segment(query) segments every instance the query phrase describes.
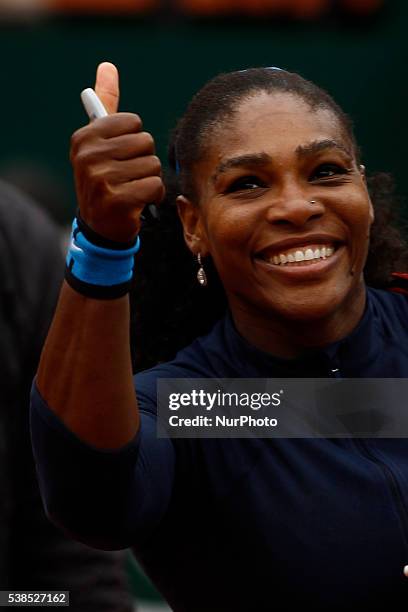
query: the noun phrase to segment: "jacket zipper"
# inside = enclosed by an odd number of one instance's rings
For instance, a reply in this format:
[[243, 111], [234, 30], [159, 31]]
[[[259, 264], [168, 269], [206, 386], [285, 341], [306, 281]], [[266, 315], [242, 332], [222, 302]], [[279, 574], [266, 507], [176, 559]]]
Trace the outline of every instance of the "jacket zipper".
[[[397, 480], [389, 466], [385, 464], [382, 460], [376, 457], [363, 442], [360, 438], [351, 438], [352, 441], [357, 449], [370, 461], [379, 467], [384, 475], [391, 491], [392, 496], [394, 500], [400, 520], [406, 549], [408, 550], [408, 511], [404, 502]], [[337, 360], [333, 360], [329, 373], [329, 378], [342, 378], [342, 374]]]
[[408, 551], [408, 512], [401, 493], [400, 488], [391, 468], [380, 459], [373, 455], [361, 439], [353, 438], [352, 440], [359, 451], [368, 459], [379, 467], [382, 471], [389, 485], [401, 522], [405, 545]]

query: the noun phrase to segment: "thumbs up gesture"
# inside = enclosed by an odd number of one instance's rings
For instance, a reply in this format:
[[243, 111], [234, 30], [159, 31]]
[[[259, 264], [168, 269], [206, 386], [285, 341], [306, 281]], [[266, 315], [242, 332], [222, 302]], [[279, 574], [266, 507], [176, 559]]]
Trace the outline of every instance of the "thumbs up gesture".
[[141, 118], [135, 114], [118, 112], [119, 102], [119, 75], [115, 65], [108, 63], [103, 63], [98, 66], [95, 91], [109, 115], [96, 120], [74, 133], [71, 143], [71, 161], [74, 170], [77, 198], [82, 218], [94, 231], [106, 238], [120, 242], [128, 242], [134, 239], [140, 230], [140, 216], [144, 207], [150, 203], [159, 203], [163, 199], [165, 191], [161, 176], [161, 163], [156, 155], [153, 137], [147, 132], [143, 131]]

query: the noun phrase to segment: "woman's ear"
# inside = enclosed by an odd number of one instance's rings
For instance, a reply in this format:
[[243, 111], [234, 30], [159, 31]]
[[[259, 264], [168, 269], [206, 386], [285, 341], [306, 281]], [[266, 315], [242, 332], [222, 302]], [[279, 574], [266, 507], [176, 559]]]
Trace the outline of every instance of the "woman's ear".
[[367, 190], [369, 201], [369, 208], [370, 226], [374, 223], [375, 215], [374, 208], [367, 188], [366, 171], [365, 166], [361, 164], [359, 167], [362, 178]]
[[176, 203], [180, 219], [183, 226], [185, 242], [192, 253], [196, 255], [199, 253], [203, 256], [208, 255], [208, 242], [206, 233], [202, 218], [202, 212], [199, 206], [184, 196], [180, 194], [177, 198]]
[[366, 170], [365, 166], [361, 164], [360, 163], [359, 168], [360, 174], [363, 182], [366, 188], [367, 188]]
[[373, 205], [371, 199], [369, 199], [369, 203], [370, 209], [369, 208], [370, 223], [370, 227], [374, 222], [375, 218], [375, 214]]

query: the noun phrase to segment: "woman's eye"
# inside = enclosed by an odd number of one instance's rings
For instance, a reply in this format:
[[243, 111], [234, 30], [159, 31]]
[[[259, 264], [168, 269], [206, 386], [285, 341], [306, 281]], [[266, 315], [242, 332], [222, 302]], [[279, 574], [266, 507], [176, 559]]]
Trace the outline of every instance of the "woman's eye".
[[247, 177], [242, 177], [234, 181], [227, 189], [227, 193], [239, 191], [252, 190], [259, 188], [264, 188], [265, 186], [264, 182], [254, 176], [245, 176]]
[[340, 175], [349, 174], [350, 170], [344, 167], [340, 166], [336, 164], [321, 164], [312, 174], [311, 180], [331, 178], [336, 177]]

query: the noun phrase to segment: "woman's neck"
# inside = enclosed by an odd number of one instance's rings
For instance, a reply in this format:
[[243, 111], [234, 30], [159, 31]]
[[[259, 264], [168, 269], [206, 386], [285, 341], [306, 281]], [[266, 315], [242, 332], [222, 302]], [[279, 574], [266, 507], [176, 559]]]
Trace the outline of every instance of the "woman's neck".
[[255, 312], [249, 309], [230, 304], [232, 315], [236, 329], [248, 342], [263, 351], [284, 359], [291, 359], [299, 357], [309, 349], [323, 347], [342, 339], [349, 335], [358, 324], [364, 313], [366, 301], [366, 291], [363, 284], [360, 289], [346, 300], [340, 307], [323, 318], [312, 320], [300, 320], [286, 319], [275, 313], [268, 315], [263, 312]]

